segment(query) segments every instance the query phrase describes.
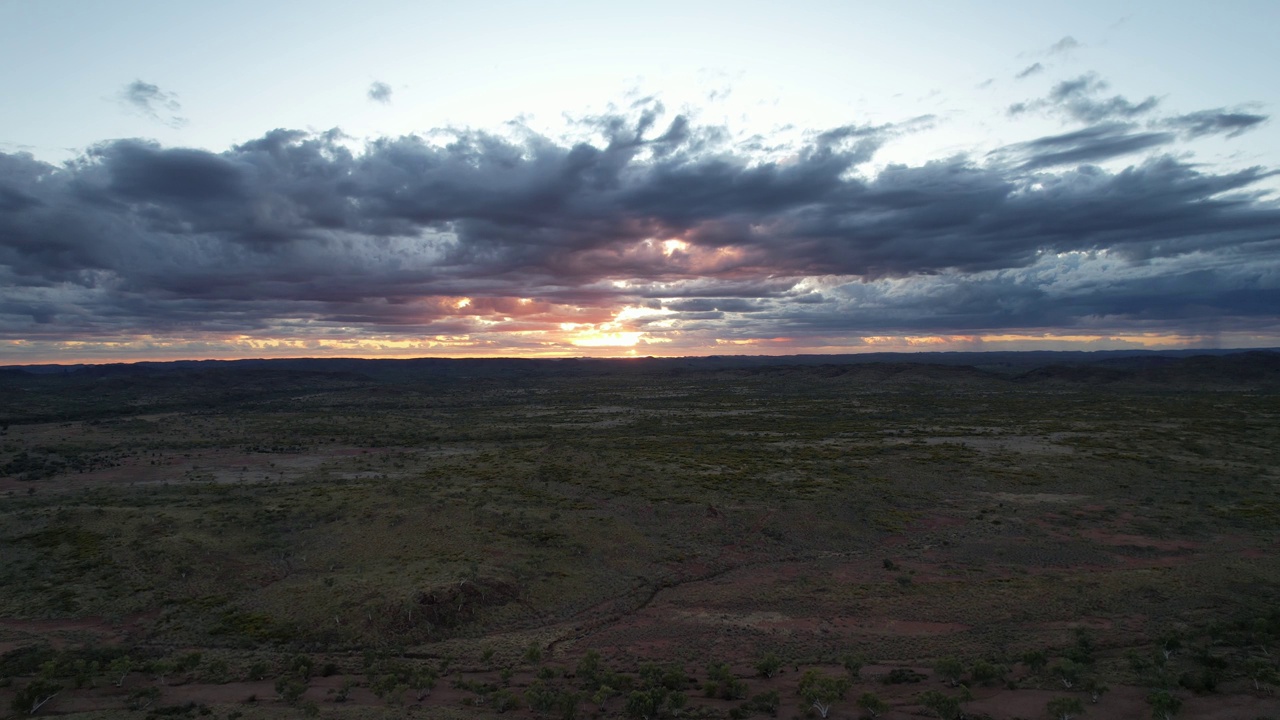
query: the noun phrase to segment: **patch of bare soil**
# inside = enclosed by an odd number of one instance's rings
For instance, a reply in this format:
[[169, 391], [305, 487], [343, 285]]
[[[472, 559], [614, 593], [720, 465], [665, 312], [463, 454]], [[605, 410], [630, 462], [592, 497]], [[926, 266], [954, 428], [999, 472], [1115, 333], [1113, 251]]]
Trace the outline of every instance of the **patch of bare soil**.
[[153, 612], [133, 615], [113, 621], [93, 616], [78, 618], [44, 619], [0, 619], [0, 654], [21, 647], [37, 643], [46, 643], [58, 649], [87, 643], [117, 643], [132, 635], [140, 634], [158, 614]]

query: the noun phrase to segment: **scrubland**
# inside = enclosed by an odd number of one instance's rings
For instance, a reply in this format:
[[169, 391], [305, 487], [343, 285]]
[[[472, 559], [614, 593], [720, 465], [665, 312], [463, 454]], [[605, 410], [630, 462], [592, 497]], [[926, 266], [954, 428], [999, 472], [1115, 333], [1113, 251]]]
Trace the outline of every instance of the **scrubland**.
[[575, 373], [553, 365], [489, 372], [257, 366], [0, 376], [0, 701], [16, 715], [74, 714], [78, 717], [638, 717], [886, 717], [1280, 718], [1276, 690], [1280, 649], [1280, 375], [1274, 355], [1265, 353], [1150, 368], [1044, 367], [1018, 372], [903, 364], [699, 368], [639, 361]]

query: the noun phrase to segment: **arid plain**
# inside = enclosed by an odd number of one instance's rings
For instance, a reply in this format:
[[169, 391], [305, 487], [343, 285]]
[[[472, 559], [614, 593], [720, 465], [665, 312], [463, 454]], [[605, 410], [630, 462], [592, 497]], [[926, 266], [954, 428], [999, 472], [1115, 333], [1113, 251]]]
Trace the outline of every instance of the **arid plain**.
[[969, 364], [682, 361], [316, 361], [99, 367], [52, 373], [0, 370], [0, 699], [15, 715], [246, 718], [303, 717], [747, 717], [1280, 718], [1280, 638], [1280, 354], [1256, 352], [1213, 356]]

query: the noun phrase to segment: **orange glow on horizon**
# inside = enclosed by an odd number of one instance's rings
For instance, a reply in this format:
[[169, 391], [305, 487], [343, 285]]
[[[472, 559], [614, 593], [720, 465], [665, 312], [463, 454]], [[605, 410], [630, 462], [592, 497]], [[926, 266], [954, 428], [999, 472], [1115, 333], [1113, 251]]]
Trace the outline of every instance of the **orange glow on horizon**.
[[686, 332], [670, 325], [660, 310], [633, 307], [614, 311], [610, 320], [595, 322], [496, 323], [492, 326], [473, 325], [473, 331], [402, 337], [382, 335], [303, 337], [269, 337], [244, 334], [189, 337], [138, 336], [114, 339], [51, 341], [23, 339], [0, 341], [0, 365], [157, 362], [197, 359], [225, 360], [283, 358], [485, 358], [508, 357], [546, 358], [655, 356], [682, 357], [724, 354], [778, 355], [807, 354], [854, 354], [874, 352], [1143, 349], [1193, 349], [1199, 347], [1277, 347], [1280, 339], [1253, 335], [1208, 338], [1197, 335], [1149, 333], [1088, 334], [1080, 333], [1007, 333], [948, 335], [883, 335], [839, 338], [767, 337], [721, 338]]

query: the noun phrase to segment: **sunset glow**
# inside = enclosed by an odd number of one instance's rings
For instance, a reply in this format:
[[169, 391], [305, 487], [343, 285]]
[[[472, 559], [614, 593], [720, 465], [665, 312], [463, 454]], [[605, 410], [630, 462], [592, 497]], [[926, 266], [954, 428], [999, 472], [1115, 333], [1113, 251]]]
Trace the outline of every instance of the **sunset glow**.
[[[0, 5], [0, 62], [26, 70], [0, 78], [7, 103], [0, 130], [0, 364], [285, 356], [561, 356], [840, 353], [880, 351], [1270, 347], [1280, 345], [1280, 178], [1280, 125], [1271, 120], [1280, 92], [1264, 69], [1280, 61], [1266, 28], [1280, 21], [1280, 6], [1183, 7], [1173, 16], [1086, 2], [1018, 20], [981, 4], [930, 6], [948, 32], [918, 41], [918, 11], [891, 5], [853, 9], [838, 5], [699, 9], [707, 22], [732, 17], [736, 30], [711, 39], [625, 10], [573, 13], [540, 29], [557, 37], [558, 56], [509, 14], [458, 8], [463, 27], [491, 27], [508, 39], [498, 48], [461, 41], [448, 52], [405, 29], [431, 25], [431, 12], [409, 5], [384, 8], [393, 22], [351, 26], [328, 6], [277, 4], [255, 10], [280, 32], [249, 38], [212, 5], [171, 8], [189, 26], [207, 28], [209, 43], [245, 43], [245, 55], [214, 61], [157, 49], [161, 21], [131, 2], [61, 14], [51, 2]], [[681, 48], [680, 60], [659, 60], [641, 34], [617, 29], [644, 26]], [[289, 37], [307, 27], [317, 39], [286, 52], [269, 37]], [[124, 34], [105, 46], [98, 29], [109, 24]], [[386, 47], [382, 60], [350, 48]], [[574, 51], [591, 36], [601, 48]], [[423, 69], [454, 67], [447, 78]]]

